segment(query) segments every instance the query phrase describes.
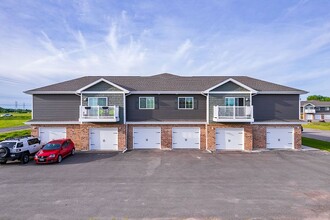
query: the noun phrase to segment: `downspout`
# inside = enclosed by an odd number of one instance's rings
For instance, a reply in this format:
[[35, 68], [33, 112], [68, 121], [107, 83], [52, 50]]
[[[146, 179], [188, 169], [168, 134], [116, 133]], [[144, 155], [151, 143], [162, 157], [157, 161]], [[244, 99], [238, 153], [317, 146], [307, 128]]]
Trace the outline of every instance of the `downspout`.
[[126, 146], [125, 149], [121, 152], [124, 153], [128, 150], [128, 126], [126, 122], [126, 95], [127, 94], [123, 93], [124, 105], [123, 105], [124, 107], [123, 114], [124, 112], [123, 116], [124, 114], [124, 119], [123, 121], [125, 125], [125, 140], [126, 144], [125, 142]]
[[205, 95], [204, 93], [200, 93], [205, 96], [206, 96], [206, 106], [207, 104], [206, 108], [207, 106], [206, 111], [206, 117], [207, 121], [205, 125], [205, 129], [206, 145], [206, 151], [210, 153], [211, 153], [213, 152], [209, 150], [208, 141], [208, 132], [209, 116], [209, 93], [208, 93]]

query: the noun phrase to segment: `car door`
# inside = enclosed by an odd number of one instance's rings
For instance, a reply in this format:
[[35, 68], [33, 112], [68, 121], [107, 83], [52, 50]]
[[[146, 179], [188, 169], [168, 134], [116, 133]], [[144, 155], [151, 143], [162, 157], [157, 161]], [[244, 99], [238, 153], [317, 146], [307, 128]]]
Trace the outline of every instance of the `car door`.
[[67, 156], [66, 155], [67, 147], [67, 141], [66, 141], [62, 143], [60, 153], [62, 156], [63, 157]]
[[69, 151], [68, 153], [69, 149], [69, 145], [68, 141], [65, 141], [63, 145], [63, 151], [64, 151], [63, 155], [64, 157], [68, 155]]

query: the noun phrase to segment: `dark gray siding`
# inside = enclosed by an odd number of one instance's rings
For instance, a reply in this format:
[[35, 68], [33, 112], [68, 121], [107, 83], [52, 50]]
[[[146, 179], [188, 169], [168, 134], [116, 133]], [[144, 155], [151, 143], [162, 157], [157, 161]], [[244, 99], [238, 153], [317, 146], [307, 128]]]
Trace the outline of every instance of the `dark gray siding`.
[[257, 95], [252, 97], [252, 104], [254, 107], [254, 117], [255, 121], [276, 120], [299, 120], [299, 95]]
[[229, 81], [229, 82], [226, 83], [212, 90], [213, 91], [248, 91], [248, 90], [234, 83]]
[[33, 95], [33, 120], [36, 121], [79, 121], [79, 115], [80, 97], [76, 95]]
[[113, 86], [108, 84], [108, 83], [102, 81], [93, 86], [88, 88], [89, 89], [83, 90], [86, 91], [122, 91], [117, 88]]
[[108, 105], [110, 106], [114, 105], [119, 106], [119, 116], [120, 120], [119, 123], [123, 123], [124, 115], [124, 94], [120, 93], [115, 93], [117, 94], [83, 94], [83, 106], [88, 106], [88, 97], [107, 97], [108, 99]]
[[[129, 95], [126, 99], [127, 117], [127, 121], [201, 121], [206, 122], [206, 97], [201, 95]], [[155, 97], [155, 110], [139, 110], [139, 97]], [[194, 110], [178, 110], [178, 97], [194, 97]]]
[[210, 94], [209, 97], [209, 122], [212, 123], [213, 121], [213, 111], [214, 111], [213, 107], [216, 106], [225, 106], [225, 98], [228, 97], [243, 97], [248, 100], [245, 100], [245, 104], [246, 106], [250, 106], [250, 94], [244, 93], [237, 93], [235, 94]]

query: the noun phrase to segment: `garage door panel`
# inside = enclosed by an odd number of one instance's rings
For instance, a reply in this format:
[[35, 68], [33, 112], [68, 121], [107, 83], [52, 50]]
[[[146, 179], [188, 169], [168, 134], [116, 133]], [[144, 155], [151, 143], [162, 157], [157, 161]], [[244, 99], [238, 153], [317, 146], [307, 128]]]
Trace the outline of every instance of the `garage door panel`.
[[286, 127], [284, 128], [267, 128], [266, 136], [266, 140], [267, 148], [270, 149], [293, 149], [293, 128]]
[[133, 148], [136, 149], [160, 149], [161, 147], [161, 128], [159, 127], [144, 127], [142, 128], [137, 127], [133, 128]]
[[244, 150], [244, 129], [242, 128], [217, 128], [216, 131], [216, 149], [223, 150]]
[[90, 149], [93, 150], [118, 150], [118, 128], [91, 128], [90, 131]]
[[66, 128], [64, 127], [40, 127], [39, 130], [39, 134], [41, 141], [41, 143], [45, 144], [46, 143], [52, 140], [66, 138]]
[[172, 131], [172, 148], [175, 149], [199, 149], [200, 147], [200, 128], [173, 128]]

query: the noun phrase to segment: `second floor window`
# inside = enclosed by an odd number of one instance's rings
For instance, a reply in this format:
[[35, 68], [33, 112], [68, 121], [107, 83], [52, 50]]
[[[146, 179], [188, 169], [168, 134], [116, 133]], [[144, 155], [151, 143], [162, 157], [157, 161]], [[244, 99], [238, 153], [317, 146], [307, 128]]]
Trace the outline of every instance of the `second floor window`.
[[192, 97], [178, 97], [178, 109], [193, 109], [194, 107], [194, 98]]
[[239, 96], [239, 98], [235, 97], [237, 98], [232, 97], [234, 98], [230, 97], [226, 97], [225, 100], [225, 106], [243, 106], [245, 105], [244, 100], [244, 98], [240, 98]]
[[155, 109], [155, 101], [154, 97], [139, 97], [139, 109]]
[[88, 106], [107, 106], [107, 98], [105, 97], [89, 97], [88, 100]]

